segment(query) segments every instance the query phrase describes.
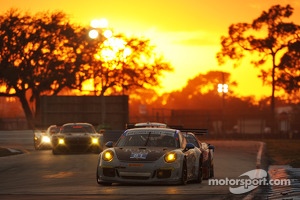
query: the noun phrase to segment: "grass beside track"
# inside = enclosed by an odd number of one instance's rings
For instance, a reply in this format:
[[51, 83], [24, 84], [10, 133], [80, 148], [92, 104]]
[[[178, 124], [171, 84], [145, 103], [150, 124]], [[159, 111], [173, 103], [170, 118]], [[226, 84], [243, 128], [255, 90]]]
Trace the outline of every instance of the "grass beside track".
[[270, 139], [266, 140], [262, 141], [266, 144], [266, 151], [267, 155], [270, 159], [270, 164], [275, 165], [290, 165], [295, 168], [300, 168], [300, 140], [298, 139]]

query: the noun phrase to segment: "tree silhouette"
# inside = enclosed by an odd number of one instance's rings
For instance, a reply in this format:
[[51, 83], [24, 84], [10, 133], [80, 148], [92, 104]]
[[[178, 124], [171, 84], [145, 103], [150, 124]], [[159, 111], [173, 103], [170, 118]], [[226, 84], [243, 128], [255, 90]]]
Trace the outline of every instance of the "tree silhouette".
[[290, 94], [295, 93], [295, 94], [299, 93], [300, 87], [300, 37], [299, 40], [294, 43], [289, 44], [288, 48], [289, 48], [288, 52], [287, 52], [282, 56], [281, 61], [278, 67], [279, 71], [278, 73], [278, 77], [277, 81], [278, 85], [282, 87], [286, 92]]
[[224, 64], [226, 57], [239, 61], [247, 54], [245, 52], [256, 53], [256, 57], [251, 57], [256, 59], [252, 59], [252, 63], [256, 66], [263, 65], [270, 57], [272, 62], [272, 67], [268, 70], [261, 69], [261, 72], [263, 80], [267, 80], [267, 78], [271, 77], [272, 92], [271, 97], [271, 109], [272, 117], [274, 117], [275, 111], [275, 92], [276, 86], [282, 86], [276, 82], [278, 78], [277, 71], [283, 69], [279, 69], [277, 62], [279, 56], [283, 53], [289, 51], [289, 45], [299, 40], [299, 35], [300, 27], [290, 22], [285, 22], [284, 19], [290, 17], [293, 12], [293, 8], [289, 5], [285, 6], [273, 5], [267, 12], [265, 11], [256, 19], [251, 24], [247, 23], [240, 23], [234, 24], [229, 27], [228, 36], [223, 36], [221, 39], [221, 43], [222, 47], [221, 51], [217, 53], [217, 58], [220, 64]]
[[150, 44], [150, 40], [133, 37], [129, 37], [119, 34], [100, 43], [93, 62], [92, 65], [94, 69], [95, 82], [97, 89], [99, 88], [99, 95], [110, 94], [128, 94], [139, 88], [149, 88], [160, 85], [160, 78], [164, 72], [173, 70], [170, 64], [166, 63], [161, 55], [157, 55], [154, 51], [155, 47]]
[[[200, 74], [188, 80], [187, 85], [179, 91], [170, 94], [170, 102], [168, 99], [168, 105], [170, 108], [185, 109], [206, 109], [208, 108], [221, 109], [220, 98], [220, 94], [218, 94], [217, 87], [219, 83], [227, 83], [231, 89], [237, 85], [236, 81], [230, 81], [230, 73], [226, 72], [218, 71], [209, 71], [205, 74]], [[232, 90], [230, 90], [227, 96], [232, 95]]]
[[60, 12], [51, 13], [41, 13], [32, 17], [28, 14], [23, 15], [16, 10], [11, 10], [5, 14], [7, 15], [1, 16], [0, 51], [1, 58], [0, 65], [1, 74], [0, 75], [1, 83], [5, 85], [8, 91], [2, 95], [10, 94], [19, 98], [25, 113], [29, 127], [35, 127], [34, 120], [35, 116], [30, 107], [26, 95], [29, 91], [31, 94], [29, 101], [35, 101], [37, 110], [39, 108], [39, 96], [45, 94], [56, 94], [65, 87], [74, 88], [79, 88], [83, 80], [87, 78], [82, 67], [84, 63], [81, 53], [80, 45], [83, 46], [80, 40], [80, 31], [71, 25], [66, 19], [66, 15]]
[[[100, 83], [100, 96], [107, 92], [110, 94], [129, 94], [138, 88], [145, 88], [154, 86], [158, 86], [160, 82], [159, 78], [164, 71], [171, 71], [172, 67], [168, 63], [164, 62], [162, 57], [157, 56], [154, 52], [154, 47], [150, 45], [150, 41], [136, 38], [129, 38], [119, 35], [111, 39], [122, 40], [124, 44], [124, 48], [119, 48], [116, 52], [112, 60], [105, 57], [97, 57], [101, 51], [114, 50], [115, 46], [111, 45], [105, 45], [111, 41], [97, 41], [88, 39], [88, 29], [71, 23], [63, 12], [43, 13], [39, 13], [32, 16], [29, 14], [23, 14], [17, 10], [11, 9], [0, 17], [0, 85], [5, 87], [6, 91], [0, 93], [1, 96], [14, 96], [19, 98], [28, 123], [28, 127], [34, 128], [36, 123], [35, 119], [39, 112], [40, 104], [39, 100], [41, 95], [56, 95], [65, 88], [82, 90], [82, 83], [87, 80], [93, 78], [96, 85]], [[36, 112], [30, 105], [31, 103], [35, 103]], [[125, 50], [130, 50], [129, 54]]]

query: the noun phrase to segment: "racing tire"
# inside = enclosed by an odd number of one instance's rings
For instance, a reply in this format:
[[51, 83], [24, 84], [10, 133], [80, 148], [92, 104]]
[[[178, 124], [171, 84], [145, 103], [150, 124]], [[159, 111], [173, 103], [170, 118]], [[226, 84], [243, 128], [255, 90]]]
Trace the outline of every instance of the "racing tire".
[[211, 164], [210, 169], [210, 177], [208, 178], [213, 178], [214, 176], [214, 166], [215, 165]]
[[184, 160], [182, 166], [182, 170], [181, 181], [181, 185], [186, 185], [187, 183], [187, 163], [185, 159]]
[[203, 177], [202, 161], [202, 158], [200, 158], [199, 161], [198, 176], [196, 182], [198, 183], [202, 183]]
[[55, 155], [61, 154], [62, 153], [58, 150], [54, 148], [52, 150], [52, 154]]
[[102, 148], [97, 148], [96, 150], [92, 151], [94, 154], [98, 154], [102, 152], [103, 151]]
[[98, 182], [99, 185], [104, 186], [111, 186], [113, 184], [109, 182]]
[[207, 161], [204, 165], [202, 171], [203, 169], [203, 178], [204, 180], [208, 180], [209, 179], [211, 175], [210, 174], [211, 169], [210, 168], [210, 161]]
[[213, 162], [211, 160], [211, 155], [209, 154], [208, 160], [203, 167], [204, 175], [204, 179], [207, 180], [213, 177], [214, 177], [214, 173]]
[[209, 166], [208, 164], [209, 168], [208, 167], [209, 174], [208, 179], [211, 178], [215, 177], [214, 176], [214, 164], [211, 158], [211, 154], [209, 154]]
[[99, 185], [104, 186], [110, 186], [113, 184], [110, 182], [101, 182], [98, 175], [98, 170], [97, 168], [96, 175], [96, 180]]
[[40, 150], [38, 143], [34, 140], [34, 146], [35, 150]]
[[40, 150], [38, 146], [36, 145], [38, 144], [34, 144], [35, 151], [36, 150]]

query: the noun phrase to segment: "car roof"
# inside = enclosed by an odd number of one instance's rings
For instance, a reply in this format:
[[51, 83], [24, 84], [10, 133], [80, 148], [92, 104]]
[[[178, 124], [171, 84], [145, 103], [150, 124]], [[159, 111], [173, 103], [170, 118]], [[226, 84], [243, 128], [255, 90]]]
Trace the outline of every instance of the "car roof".
[[208, 133], [208, 129], [204, 128], [199, 128], [201, 129], [195, 128], [185, 128], [182, 126], [168, 126], [168, 125], [164, 123], [154, 122], [140, 122], [142, 123], [131, 124], [127, 124], [127, 130], [141, 128], [146, 128], [150, 129], [159, 128], [163, 129], [176, 130], [187, 136], [189, 135], [193, 135], [194, 137], [197, 135], [203, 135]]
[[167, 128], [167, 125], [163, 123], [153, 122], [144, 122], [140, 123], [136, 123], [134, 126], [135, 127], [139, 128], [137, 127], [153, 128]]
[[139, 127], [135, 128], [127, 129], [128, 130], [150, 130], [165, 131], [177, 131], [175, 130], [179, 131], [179, 130], [171, 128], [167, 128], [157, 127]]
[[145, 133], [149, 134], [147, 133], [171, 133], [176, 135], [177, 134], [180, 132], [179, 130], [170, 128], [159, 128], [153, 127], [155, 128], [149, 127], [143, 127], [141, 128], [135, 128], [127, 129], [124, 133], [125, 135], [132, 134]]
[[81, 123], [68, 123], [61, 125], [64, 126], [70, 126], [79, 125], [92, 126], [92, 124], [88, 123], [83, 123], [79, 122]]
[[134, 128], [125, 130], [125, 131], [122, 135], [126, 137], [128, 136], [141, 135], [150, 135], [148, 134], [154, 135], [169, 136], [176, 138], [178, 138], [180, 133], [180, 130], [173, 129], [169, 128], [154, 128], [144, 127], [142, 128]]

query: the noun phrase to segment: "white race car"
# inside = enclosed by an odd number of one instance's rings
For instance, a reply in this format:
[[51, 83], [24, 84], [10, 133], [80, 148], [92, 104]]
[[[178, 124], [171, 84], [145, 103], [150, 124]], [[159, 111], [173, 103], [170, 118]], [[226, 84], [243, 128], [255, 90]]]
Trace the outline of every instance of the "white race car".
[[103, 185], [110, 185], [113, 183], [136, 183], [157, 184], [161, 183], [166, 184], [185, 184], [190, 181], [202, 183], [202, 166], [203, 158], [200, 149], [195, 147], [195, 145], [191, 143], [187, 143], [186, 139], [183, 135], [180, 130], [158, 126], [136, 126], [136, 128], [127, 129], [121, 136], [113, 147], [113, 142], [107, 142], [106, 145], [107, 149], [100, 153], [98, 157], [96, 179], [98, 184]]

